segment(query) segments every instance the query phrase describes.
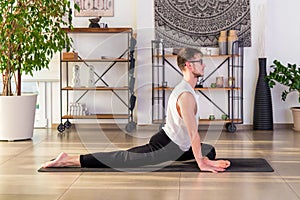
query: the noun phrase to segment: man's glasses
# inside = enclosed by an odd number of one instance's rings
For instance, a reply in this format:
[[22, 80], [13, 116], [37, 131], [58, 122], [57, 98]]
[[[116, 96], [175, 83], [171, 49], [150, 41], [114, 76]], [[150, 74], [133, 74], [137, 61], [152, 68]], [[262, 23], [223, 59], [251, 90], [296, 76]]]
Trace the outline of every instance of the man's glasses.
[[203, 64], [203, 60], [201, 59], [199, 60], [190, 60], [187, 62], [194, 63], [200, 63], [202, 65]]

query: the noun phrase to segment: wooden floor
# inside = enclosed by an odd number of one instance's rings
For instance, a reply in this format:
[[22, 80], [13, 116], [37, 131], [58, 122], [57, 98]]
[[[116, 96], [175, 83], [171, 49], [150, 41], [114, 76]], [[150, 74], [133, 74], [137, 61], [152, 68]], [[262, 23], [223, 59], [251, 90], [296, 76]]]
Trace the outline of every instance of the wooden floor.
[[155, 133], [158, 127], [138, 127], [137, 131], [128, 136], [121, 127], [104, 128], [99, 126], [76, 125], [72, 130], [68, 130], [63, 134], [58, 134], [55, 129], [35, 129], [34, 136], [31, 140], [12, 142], [0, 141], [0, 200], [14, 200], [18, 199], [27, 200], [88, 200], [92, 199], [103, 200], [221, 200], [300, 200], [300, 133], [293, 132], [290, 128], [271, 131], [265, 131], [239, 130], [235, 133], [229, 133], [216, 129], [201, 132], [202, 140], [216, 146], [218, 157], [247, 158], [265, 158], [271, 165], [275, 171], [271, 173], [221, 173], [217, 174], [207, 173], [181, 173], [177, 172], [167, 173], [157, 172], [135, 173], [124, 172], [104, 173], [79, 172], [59, 173], [42, 173], [36, 172], [42, 163], [51, 159], [63, 151], [73, 155], [99, 151], [109, 151], [119, 149], [125, 149], [129, 147], [147, 142], [150, 136]]

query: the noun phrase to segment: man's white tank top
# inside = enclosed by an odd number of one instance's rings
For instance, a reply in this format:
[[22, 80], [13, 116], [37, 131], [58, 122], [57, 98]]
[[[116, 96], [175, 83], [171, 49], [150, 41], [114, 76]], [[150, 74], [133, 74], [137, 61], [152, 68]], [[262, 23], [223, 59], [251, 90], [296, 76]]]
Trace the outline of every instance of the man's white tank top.
[[184, 92], [188, 92], [192, 94], [194, 96], [197, 107], [197, 113], [195, 116], [196, 122], [198, 128], [199, 118], [199, 110], [198, 99], [199, 97], [189, 83], [184, 80], [182, 80], [174, 89], [171, 94], [169, 98], [167, 111], [166, 122], [165, 127], [164, 125], [163, 129], [170, 139], [179, 146], [181, 150], [186, 151], [191, 147], [191, 143], [190, 138], [188, 134], [188, 132], [183, 120], [180, 116], [176, 108], [176, 104], [179, 96]]

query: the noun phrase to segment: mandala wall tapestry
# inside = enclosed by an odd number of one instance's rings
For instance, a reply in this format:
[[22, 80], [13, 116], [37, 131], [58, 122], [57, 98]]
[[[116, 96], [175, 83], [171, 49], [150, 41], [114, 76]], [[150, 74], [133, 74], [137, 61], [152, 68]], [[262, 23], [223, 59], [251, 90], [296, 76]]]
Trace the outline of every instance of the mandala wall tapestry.
[[183, 47], [187, 46], [192, 47], [197, 47], [218, 46], [218, 38], [221, 30], [236, 30], [239, 38], [244, 40], [244, 46], [247, 47], [251, 46], [251, 34], [250, 11], [250, 0], [155, 0], [155, 34], [157, 39], [163, 39], [166, 47]]

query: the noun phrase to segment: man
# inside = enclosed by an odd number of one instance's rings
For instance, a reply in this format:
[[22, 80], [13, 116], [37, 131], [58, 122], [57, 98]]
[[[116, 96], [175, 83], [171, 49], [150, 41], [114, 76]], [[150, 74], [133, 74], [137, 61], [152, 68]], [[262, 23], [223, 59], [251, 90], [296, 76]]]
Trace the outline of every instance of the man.
[[205, 144], [201, 144], [200, 140], [200, 136], [198, 132], [198, 119], [200, 108], [197, 101], [198, 97], [194, 90], [198, 77], [204, 76], [204, 70], [205, 66], [202, 59], [202, 54], [199, 50], [191, 48], [183, 48], [178, 54], [177, 59], [177, 63], [183, 74], [183, 79], [174, 89], [169, 97], [166, 121], [166, 123], [162, 130], [152, 136], [148, 144], [136, 147], [123, 151], [105, 152], [101, 152], [90, 154], [74, 156], [70, 156], [65, 153], [61, 153], [55, 160], [45, 163], [42, 167], [62, 167], [66, 166], [95, 167], [108, 167], [119, 168], [126, 167], [130, 168], [148, 165], [153, 165], [169, 161], [195, 159], [201, 171], [210, 171], [215, 173], [225, 171], [230, 165], [229, 160], [215, 160], [215, 150], [211, 145]]

